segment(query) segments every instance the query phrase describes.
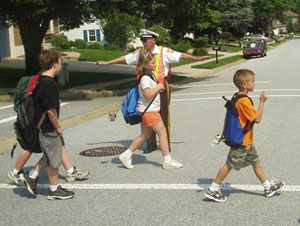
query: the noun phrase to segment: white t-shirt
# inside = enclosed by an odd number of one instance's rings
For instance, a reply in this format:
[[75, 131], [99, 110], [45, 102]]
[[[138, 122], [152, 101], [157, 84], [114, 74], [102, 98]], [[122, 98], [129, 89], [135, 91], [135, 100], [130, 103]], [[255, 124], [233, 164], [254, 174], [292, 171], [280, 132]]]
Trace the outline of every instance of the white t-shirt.
[[[137, 109], [140, 112], [144, 112], [147, 106], [148, 106], [152, 99], [148, 100], [145, 99], [144, 94], [144, 89], [149, 88], [150, 88], [151, 92], [157, 85], [157, 83], [151, 79], [148, 75], [144, 75], [141, 79], [138, 87], [139, 97]], [[147, 110], [147, 112], [153, 112], [160, 111], [160, 94], [158, 93], [155, 98], [151, 105]], [[153, 77], [154, 79], [154, 75], [152, 75]]]
[[[178, 63], [180, 59], [182, 53], [175, 51], [169, 48], [163, 47], [162, 51], [163, 57], [163, 63], [164, 67], [165, 77], [167, 77], [169, 69], [169, 64], [172, 63]], [[141, 48], [140, 48], [135, 51], [129, 54], [125, 55], [125, 59], [127, 64], [137, 64], [139, 59]], [[151, 52], [155, 55], [159, 53], [159, 49], [157, 45], [155, 45], [154, 50]], [[146, 53], [147, 53], [146, 49], [145, 52]]]

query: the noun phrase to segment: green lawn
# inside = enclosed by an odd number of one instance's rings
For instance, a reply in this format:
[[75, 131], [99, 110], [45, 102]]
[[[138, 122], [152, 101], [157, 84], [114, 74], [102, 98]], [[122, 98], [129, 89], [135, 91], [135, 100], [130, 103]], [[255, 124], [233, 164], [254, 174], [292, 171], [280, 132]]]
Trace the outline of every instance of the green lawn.
[[103, 50], [88, 49], [76, 49], [72, 50], [64, 51], [65, 52], [69, 52], [73, 51], [74, 52], [78, 52], [81, 54], [79, 58], [80, 61], [96, 61], [101, 60], [105, 61], [113, 59], [124, 55], [128, 54], [128, 52], [122, 51]]
[[243, 59], [242, 55], [234, 55], [236, 56], [229, 57], [222, 59], [218, 60], [218, 64], [217, 65], [215, 61], [203, 64], [192, 66], [192, 68], [197, 68], [208, 69], [212, 69], [228, 64], [232, 63], [239, 60]]

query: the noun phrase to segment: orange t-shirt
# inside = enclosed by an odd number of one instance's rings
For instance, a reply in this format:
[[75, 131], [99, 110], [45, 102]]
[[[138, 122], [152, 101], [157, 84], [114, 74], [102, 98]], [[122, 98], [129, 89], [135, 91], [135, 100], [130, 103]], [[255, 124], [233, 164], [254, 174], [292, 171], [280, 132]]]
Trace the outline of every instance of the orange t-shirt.
[[[238, 99], [235, 105], [238, 112], [239, 118], [239, 120], [243, 128], [246, 126], [247, 122], [248, 121], [252, 123], [257, 116], [259, 112], [255, 109], [250, 100], [246, 97], [241, 97], [243, 98]], [[244, 142], [243, 140], [242, 146], [247, 146], [253, 144], [253, 127], [245, 134], [244, 138]]]

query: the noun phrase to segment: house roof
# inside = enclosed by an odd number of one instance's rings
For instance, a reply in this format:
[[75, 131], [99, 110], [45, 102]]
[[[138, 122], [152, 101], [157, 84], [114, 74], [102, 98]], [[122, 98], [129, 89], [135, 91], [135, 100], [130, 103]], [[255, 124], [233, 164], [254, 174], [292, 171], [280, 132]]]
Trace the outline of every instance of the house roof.
[[285, 15], [291, 17], [298, 17], [299, 15], [294, 12], [290, 10], [289, 10], [285, 12]]

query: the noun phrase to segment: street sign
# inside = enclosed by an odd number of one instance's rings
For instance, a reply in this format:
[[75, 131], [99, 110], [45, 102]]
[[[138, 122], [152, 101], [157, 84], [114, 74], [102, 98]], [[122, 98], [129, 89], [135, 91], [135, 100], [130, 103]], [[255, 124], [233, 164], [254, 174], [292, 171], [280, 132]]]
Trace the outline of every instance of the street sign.
[[216, 64], [218, 64], [218, 51], [221, 50], [221, 47], [217, 46], [213, 46], [215, 47], [211, 47], [213, 48], [211, 49], [216, 51]]

